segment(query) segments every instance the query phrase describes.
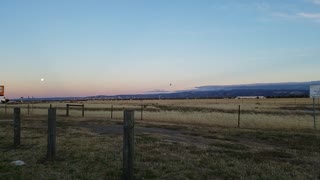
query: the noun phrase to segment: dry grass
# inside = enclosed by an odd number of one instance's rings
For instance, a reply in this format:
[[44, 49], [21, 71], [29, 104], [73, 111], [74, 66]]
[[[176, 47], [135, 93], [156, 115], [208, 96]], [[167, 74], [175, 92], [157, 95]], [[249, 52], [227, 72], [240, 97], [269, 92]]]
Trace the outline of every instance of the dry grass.
[[[202, 124], [192, 125], [193, 122], [184, 124], [178, 120], [168, 123], [142, 122], [137, 120], [135, 140], [135, 179], [274, 179], [320, 179], [320, 132], [312, 130], [260, 130], [228, 128], [208, 127], [206, 121]], [[22, 117], [22, 146], [13, 149], [12, 142], [13, 131], [11, 122], [0, 122], [0, 179], [121, 179], [122, 169], [122, 135], [117, 133], [109, 133], [108, 129], [119, 126], [119, 121], [113, 121], [103, 118], [81, 118], [73, 116], [68, 118], [60, 115], [57, 119], [57, 140], [58, 156], [56, 161], [50, 162], [45, 160], [46, 148], [46, 116], [33, 115]], [[27, 166], [15, 167], [9, 163], [18, 159], [26, 162]], [[105, 132], [98, 133], [94, 127], [98, 128], [100, 132], [102, 127], [106, 127]]]
[[[238, 119], [238, 106], [241, 105], [241, 128], [268, 128], [309, 129], [313, 129], [313, 124], [311, 99], [307, 98], [291, 99], [231, 99], [187, 100], [146, 100], [142, 101], [138, 100], [110, 101], [94, 101], [78, 102], [85, 104], [85, 117], [106, 118], [111, 118], [111, 106], [113, 106], [113, 119], [123, 119], [123, 109], [132, 109], [136, 110], [136, 118], [141, 119], [141, 105], [144, 105], [144, 115], [143, 119], [147, 121], [166, 122], [194, 124], [229, 127], [236, 127]], [[47, 115], [47, 109], [50, 105], [49, 103], [30, 104], [29, 115]], [[66, 103], [55, 102], [50, 104], [57, 109], [58, 115], [66, 115]], [[12, 117], [12, 108], [17, 106], [22, 108], [22, 114], [27, 115], [27, 104], [7, 105], [7, 115]], [[81, 108], [75, 107], [70, 110], [70, 116], [77, 117], [81, 116]], [[0, 105], [0, 113], [4, 114], [4, 105]], [[317, 118], [317, 124], [320, 124], [319, 118]], [[317, 115], [320, 114], [317, 109]]]
[[[320, 130], [313, 130], [313, 122], [310, 99], [298, 99], [230, 100], [223, 99], [219, 100], [159, 100], [137, 101], [85, 101], [85, 117], [81, 118], [81, 108], [71, 108], [70, 117], [66, 117], [65, 103], [52, 103], [53, 107], [57, 108], [57, 138], [58, 158], [53, 162], [46, 161], [47, 113], [48, 103], [31, 104], [28, 115], [28, 104], [8, 104], [6, 114], [4, 105], [0, 105], [0, 179], [121, 179], [122, 171], [122, 145], [121, 124], [123, 116], [122, 109], [135, 109], [135, 117], [137, 124], [135, 128], [135, 179], [320, 179]], [[13, 148], [13, 129], [11, 120], [14, 107], [21, 107], [22, 117], [22, 145], [17, 148]], [[28, 165], [21, 167], [15, 167], [9, 163], [17, 159], [25, 161]], [[237, 129], [238, 111], [238, 105], [241, 105], [241, 129]], [[140, 120], [141, 116], [140, 109], [144, 104], [143, 121]], [[111, 104], [114, 108], [113, 119], [111, 120]], [[320, 125], [319, 117], [316, 122]]]

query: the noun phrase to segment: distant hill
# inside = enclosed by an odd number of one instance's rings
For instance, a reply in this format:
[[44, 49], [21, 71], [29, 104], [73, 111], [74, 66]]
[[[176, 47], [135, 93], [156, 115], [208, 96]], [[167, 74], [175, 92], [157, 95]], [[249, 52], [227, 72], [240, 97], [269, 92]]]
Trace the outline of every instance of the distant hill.
[[[231, 85], [212, 85], [195, 87], [195, 88], [191, 90], [187, 90], [172, 92], [159, 92], [144, 94], [135, 94], [119, 95], [113, 96], [103, 95], [84, 97], [63, 97], [41, 98], [35, 98], [31, 100], [34, 100], [59, 101], [74, 100], [79, 100], [102, 99], [165, 99], [176, 99], [209, 98], [234, 98], [238, 96], [255, 96], [278, 97], [309, 97], [309, 85], [319, 84], [320, 86], [320, 81], [311, 81], [309, 82], [295, 82], [273, 83], [259, 83], [253, 84]], [[25, 98], [24, 101], [28, 101]]]
[[195, 87], [195, 89], [190, 90], [186, 90], [169, 93], [167, 92], [163, 93], [141, 94], [129, 95], [107, 96], [102, 95], [88, 98], [109, 99], [160, 99], [170, 99], [203, 98], [234, 98], [238, 96], [255, 96], [278, 97], [309, 97], [309, 85], [320, 84], [320, 81], [311, 81], [309, 82], [295, 82], [273, 83], [259, 83], [253, 84], [231, 85], [214, 85]]
[[232, 85], [213, 85], [196, 87], [196, 90], [199, 91], [210, 91], [225, 90], [244, 89], [251, 89], [270, 90], [309, 90], [309, 86], [312, 85], [316, 84], [320, 84], [320, 81], [311, 81], [309, 82], [294, 82], [274, 83], [260, 83], [252, 84]]

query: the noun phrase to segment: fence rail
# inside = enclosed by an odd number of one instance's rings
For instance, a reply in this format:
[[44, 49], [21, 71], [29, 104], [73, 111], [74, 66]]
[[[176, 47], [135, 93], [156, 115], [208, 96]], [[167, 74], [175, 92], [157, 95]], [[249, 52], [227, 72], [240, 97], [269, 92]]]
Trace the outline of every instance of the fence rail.
[[271, 105], [267, 103], [255, 104], [229, 104], [191, 104], [177, 104], [173, 105], [164, 103], [142, 103], [137, 104], [67, 104], [63, 103], [45, 104], [0, 104], [0, 119], [5, 118], [12, 117], [12, 109], [18, 106], [21, 110], [21, 117], [26, 115], [31, 116], [46, 115], [46, 111], [50, 106], [56, 109], [57, 116], [64, 116], [90, 118], [103, 118], [115, 120], [120, 120], [124, 117], [122, 113], [124, 109], [132, 110], [136, 111], [135, 118], [144, 121], [158, 121], [178, 123], [185, 123], [209, 125], [215, 125], [228, 127], [255, 128], [312, 128], [316, 127], [313, 123], [318, 124], [319, 119], [313, 120], [312, 118], [315, 113], [316, 117], [320, 116], [319, 106], [316, 105], [314, 113], [312, 104], [305, 105], [301, 104], [295, 105]]

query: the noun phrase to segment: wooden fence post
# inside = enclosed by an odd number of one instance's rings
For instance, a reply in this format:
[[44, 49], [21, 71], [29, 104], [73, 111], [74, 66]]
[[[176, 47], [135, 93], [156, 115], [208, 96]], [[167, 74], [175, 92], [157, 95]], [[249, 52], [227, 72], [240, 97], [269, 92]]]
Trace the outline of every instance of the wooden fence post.
[[21, 129], [21, 121], [20, 112], [20, 108], [14, 108], [14, 146], [16, 147], [20, 145]]
[[239, 104], [238, 115], [238, 128], [240, 128], [240, 106]]
[[53, 161], [55, 159], [56, 155], [56, 108], [49, 108], [48, 111], [48, 134], [47, 151], [47, 159], [51, 161]]
[[113, 119], [113, 105], [111, 105], [111, 119]]
[[141, 120], [143, 120], [143, 105], [141, 105]]
[[125, 110], [124, 113], [124, 126], [123, 145], [123, 179], [126, 180], [133, 180], [134, 174], [133, 170], [134, 162], [134, 111], [132, 110]]
[[82, 104], [82, 117], [84, 117], [84, 113], [85, 109], [84, 108], [84, 104]]
[[66, 115], [68, 118], [69, 114], [69, 104], [66, 104]]
[[314, 129], [316, 129], [316, 117], [315, 104], [315, 98], [313, 98], [313, 113], [314, 125]]

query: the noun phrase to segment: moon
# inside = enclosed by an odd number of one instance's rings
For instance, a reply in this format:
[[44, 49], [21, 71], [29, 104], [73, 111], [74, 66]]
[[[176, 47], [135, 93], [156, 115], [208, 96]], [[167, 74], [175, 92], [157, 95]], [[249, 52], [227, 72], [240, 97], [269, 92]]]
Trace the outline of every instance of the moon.
[[44, 80], [44, 78], [41, 78], [40, 81], [43, 82]]

